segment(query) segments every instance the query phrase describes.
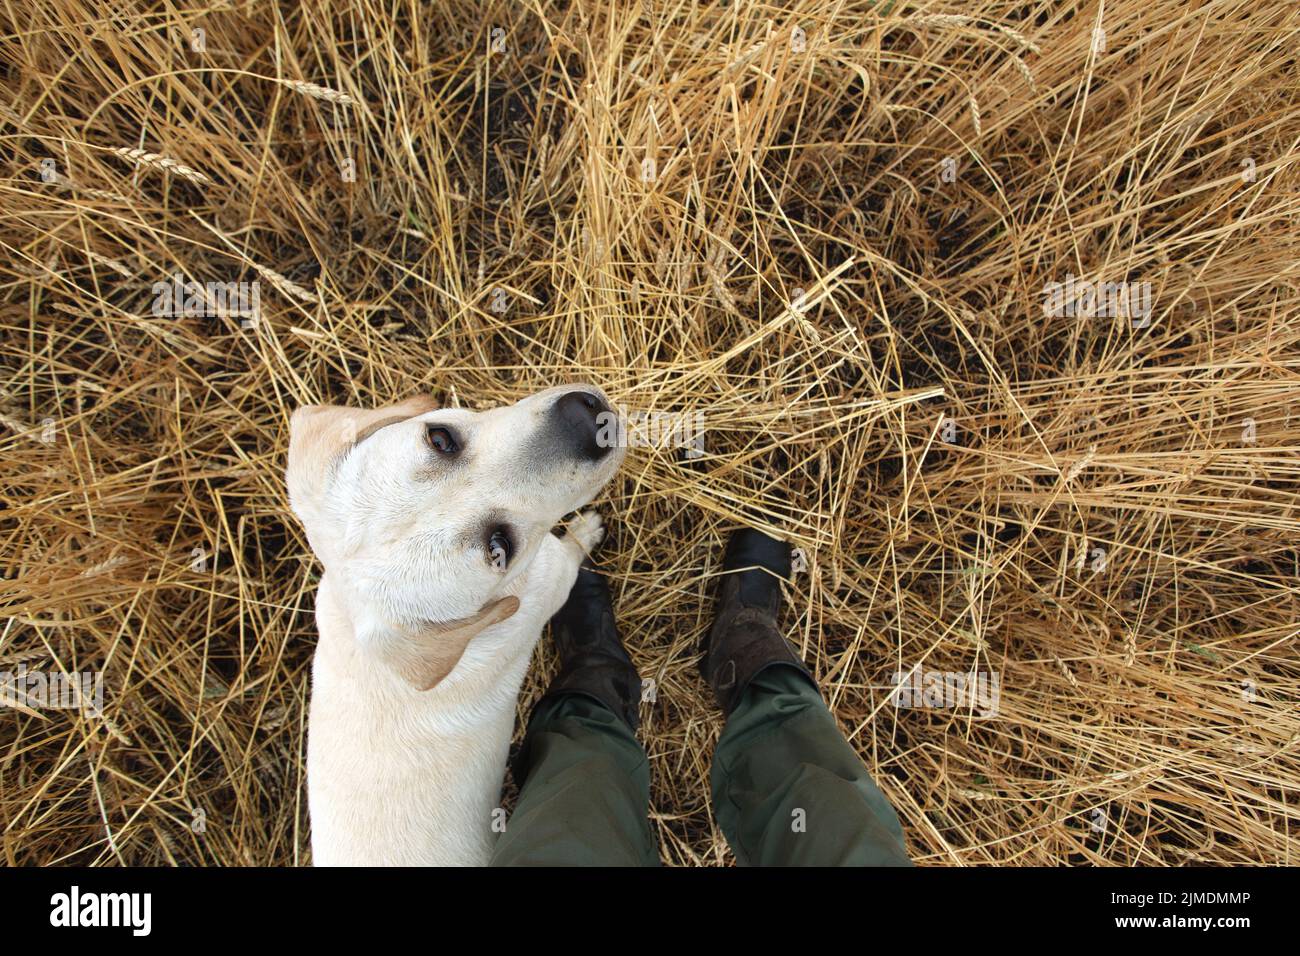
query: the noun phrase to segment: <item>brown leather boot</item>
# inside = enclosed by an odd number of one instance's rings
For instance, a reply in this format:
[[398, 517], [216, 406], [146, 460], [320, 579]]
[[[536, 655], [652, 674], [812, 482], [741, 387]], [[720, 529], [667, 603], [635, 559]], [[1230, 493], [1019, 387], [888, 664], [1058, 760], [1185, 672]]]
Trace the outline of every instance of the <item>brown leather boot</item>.
[[729, 540], [723, 565], [724, 574], [720, 588], [714, 622], [709, 632], [700, 665], [702, 674], [710, 684], [724, 713], [730, 714], [755, 676], [772, 666], [794, 667], [816, 688], [815, 680], [784, 637], [778, 625], [781, 598], [780, 581], [789, 577], [791, 568], [790, 546], [753, 529], [743, 529], [733, 533]]

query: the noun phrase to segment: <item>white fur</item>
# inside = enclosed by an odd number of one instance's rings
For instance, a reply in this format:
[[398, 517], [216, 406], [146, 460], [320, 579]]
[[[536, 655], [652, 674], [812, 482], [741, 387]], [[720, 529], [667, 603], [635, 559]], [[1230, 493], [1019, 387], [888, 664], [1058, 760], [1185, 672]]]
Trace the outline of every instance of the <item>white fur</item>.
[[[544, 441], [549, 402], [572, 387], [549, 390], [506, 408], [482, 412], [437, 409], [383, 428], [361, 442], [328, 481], [312, 471], [319, 458], [290, 454], [290, 499], [325, 570], [317, 594], [319, 641], [314, 661], [307, 758], [313, 856], [315, 865], [483, 865], [489, 858], [520, 686], [544, 623], [561, 607], [576, 577], [578, 564], [604, 533], [594, 511], [577, 516], [562, 539], [550, 532], [561, 516], [586, 504], [615, 472], [624, 452], [616, 448], [598, 462], [538, 463], [535, 435]], [[450, 673], [428, 690], [416, 689], [393, 665], [393, 653], [408, 648], [411, 631], [431, 622], [455, 621], [511, 594], [520, 600], [515, 614], [474, 634]], [[432, 478], [422, 473], [429, 451], [422, 439], [425, 423], [446, 420], [468, 433], [475, 458], [460, 474], [446, 468]], [[488, 515], [507, 517], [523, 538], [506, 572], [491, 568], [471, 530]]]

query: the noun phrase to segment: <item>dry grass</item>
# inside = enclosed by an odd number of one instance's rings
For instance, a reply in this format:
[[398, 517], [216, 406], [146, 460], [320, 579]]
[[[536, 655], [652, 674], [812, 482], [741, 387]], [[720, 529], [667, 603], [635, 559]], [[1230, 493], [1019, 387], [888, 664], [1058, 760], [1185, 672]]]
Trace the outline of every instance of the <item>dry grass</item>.
[[[720, 723], [695, 666], [724, 535], [751, 508], [807, 551], [788, 621], [844, 727], [902, 814], [914, 856], [926, 864], [1300, 863], [1298, 697], [1300, 318], [1295, 57], [1300, 7], [1266, 0], [1012, 0], [752, 3], [254, 3], [197, 5], [17, 0], [0, 10], [0, 328], [0, 532], [3, 560], [0, 666], [105, 672], [104, 718], [51, 709], [0, 712], [0, 820], [7, 863], [293, 864], [309, 860], [302, 760], [316, 570], [281, 485], [288, 415], [299, 402], [378, 403], [426, 389], [452, 403], [497, 403], [561, 381], [594, 380], [630, 409], [703, 412], [707, 456], [636, 448], [607, 496], [614, 534], [605, 551], [624, 632], [641, 672], [659, 683], [642, 732], [652, 757], [654, 818], [665, 862], [714, 865], [731, 859], [710, 815], [706, 773]], [[999, 673], [1000, 714], [892, 708], [882, 687], [897, 667]], [[1067, 277], [1151, 283], [1151, 321], [1044, 316], [1044, 286]], [[202, 281], [261, 281], [262, 318], [153, 316], [151, 286], [178, 273]], [[544, 641], [519, 711], [539, 695], [554, 662]]]

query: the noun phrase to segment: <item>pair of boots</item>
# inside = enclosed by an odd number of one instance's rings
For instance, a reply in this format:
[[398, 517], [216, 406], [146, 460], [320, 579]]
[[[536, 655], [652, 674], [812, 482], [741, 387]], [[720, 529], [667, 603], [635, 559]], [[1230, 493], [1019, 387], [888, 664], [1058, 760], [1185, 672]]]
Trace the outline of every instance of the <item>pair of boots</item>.
[[[700, 667], [725, 715], [732, 713], [752, 679], [768, 668], [782, 664], [797, 669], [815, 689], [816, 683], [777, 627], [781, 600], [780, 581], [788, 578], [791, 568], [790, 546], [753, 529], [741, 529], [729, 538], [723, 564], [724, 575], [718, 598], [715, 619], [707, 637]], [[639, 725], [640, 679], [619, 637], [607, 583], [588, 561], [584, 561], [566, 603], [551, 621], [561, 667], [542, 701], [567, 694], [581, 694], [595, 699], [620, 716], [633, 731]]]
[[[790, 574], [790, 547], [756, 531], [744, 529], [729, 539], [715, 618], [705, 643], [700, 667], [727, 717], [711, 760], [710, 785], [712, 813], [739, 865], [910, 866], [898, 817], [820, 696], [816, 683], [779, 630], [780, 582]], [[588, 565], [582, 568], [568, 600], [552, 622], [561, 670], [533, 712], [514, 766], [520, 790], [515, 809], [494, 848], [492, 865], [653, 866], [660, 858], [650, 820], [650, 765], [636, 734], [641, 682], [619, 638], [605, 580]]]

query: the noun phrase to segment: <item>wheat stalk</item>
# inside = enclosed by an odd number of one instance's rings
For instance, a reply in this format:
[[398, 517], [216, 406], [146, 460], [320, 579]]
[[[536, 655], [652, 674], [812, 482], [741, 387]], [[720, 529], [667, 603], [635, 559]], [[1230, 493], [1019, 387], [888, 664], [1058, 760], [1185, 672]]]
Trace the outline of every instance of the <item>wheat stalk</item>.
[[348, 94], [316, 84], [304, 81], [281, 79], [280, 82], [297, 92], [312, 98], [318, 99], [341, 105], [354, 105], [356, 100]]
[[206, 184], [211, 181], [208, 177], [196, 170], [160, 154], [152, 153], [142, 149], [120, 147], [111, 150], [117, 155], [138, 166], [155, 169], [176, 175], [197, 184]]

